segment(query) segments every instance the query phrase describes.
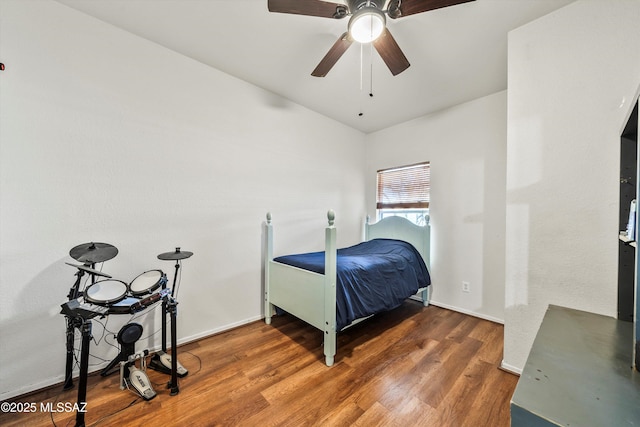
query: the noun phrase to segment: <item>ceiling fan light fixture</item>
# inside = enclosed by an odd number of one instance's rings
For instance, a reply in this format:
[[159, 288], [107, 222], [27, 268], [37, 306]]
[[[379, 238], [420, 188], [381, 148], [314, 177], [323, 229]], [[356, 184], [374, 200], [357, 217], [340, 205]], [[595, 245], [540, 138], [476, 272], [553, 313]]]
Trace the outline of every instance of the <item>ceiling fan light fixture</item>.
[[363, 7], [354, 13], [350, 19], [348, 27], [349, 34], [353, 40], [362, 43], [369, 43], [377, 39], [384, 31], [386, 23], [386, 19], [384, 13], [379, 9], [375, 7]]

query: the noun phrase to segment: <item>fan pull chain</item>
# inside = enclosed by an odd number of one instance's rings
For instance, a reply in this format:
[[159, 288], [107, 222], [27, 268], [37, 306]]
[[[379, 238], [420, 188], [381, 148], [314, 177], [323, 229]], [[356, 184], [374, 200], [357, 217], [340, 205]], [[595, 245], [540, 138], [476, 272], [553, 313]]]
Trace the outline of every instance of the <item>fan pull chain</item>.
[[[364, 47], [361, 43], [360, 48], [360, 95], [359, 97], [360, 103], [358, 116], [364, 116], [363, 109], [364, 87], [364, 53], [363, 51]], [[370, 63], [369, 70], [370, 74], [369, 97], [373, 98], [373, 44], [370, 44], [370, 50], [369, 59]]]
[[370, 89], [369, 96], [373, 98], [373, 43], [370, 43]]
[[360, 90], [359, 103], [360, 105], [359, 112], [358, 116], [362, 117], [363, 115], [362, 106], [363, 78], [363, 46], [364, 45], [360, 44]]

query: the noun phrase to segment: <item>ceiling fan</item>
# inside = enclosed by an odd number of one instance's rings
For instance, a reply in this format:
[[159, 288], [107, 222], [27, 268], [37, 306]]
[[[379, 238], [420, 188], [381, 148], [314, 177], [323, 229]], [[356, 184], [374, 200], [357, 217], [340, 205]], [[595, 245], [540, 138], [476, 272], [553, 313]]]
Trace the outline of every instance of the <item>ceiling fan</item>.
[[432, 10], [469, 2], [475, 0], [345, 0], [346, 4], [319, 0], [268, 0], [268, 8], [269, 12], [296, 14], [337, 19], [341, 19], [349, 16], [348, 31], [341, 35], [311, 74], [317, 77], [324, 77], [346, 51], [354, 41], [361, 43], [371, 43], [394, 76], [406, 70], [410, 65], [404, 54], [386, 26], [386, 16], [395, 19]]

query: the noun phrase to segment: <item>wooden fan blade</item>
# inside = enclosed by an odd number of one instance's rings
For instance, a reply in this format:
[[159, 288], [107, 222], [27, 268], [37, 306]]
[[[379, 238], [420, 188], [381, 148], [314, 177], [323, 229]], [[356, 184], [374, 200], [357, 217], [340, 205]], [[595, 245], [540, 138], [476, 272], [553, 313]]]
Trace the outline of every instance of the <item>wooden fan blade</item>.
[[319, 0], [268, 0], [268, 10], [271, 12], [295, 14], [339, 19], [347, 16], [348, 10], [344, 4], [333, 3]]
[[375, 40], [373, 42], [374, 47], [388, 67], [391, 72], [394, 76], [402, 72], [408, 68], [410, 64], [397, 43], [387, 28], [385, 28], [384, 32]]
[[310, 75], [317, 77], [324, 77], [351, 45], [353, 41], [345, 31], [334, 44]]
[[396, 0], [392, 0], [389, 6], [389, 17], [394, 18], [403, 17], [436, 9], [447, 7], [470, 2], [476, 0], [404, 0], [400, 1]]

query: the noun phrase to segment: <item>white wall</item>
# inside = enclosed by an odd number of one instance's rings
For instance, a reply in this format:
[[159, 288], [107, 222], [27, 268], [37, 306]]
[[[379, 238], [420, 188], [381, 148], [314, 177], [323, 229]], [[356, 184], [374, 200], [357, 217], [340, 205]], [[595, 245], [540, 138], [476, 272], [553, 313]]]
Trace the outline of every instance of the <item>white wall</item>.
[[555, 304], [611, 316], [617, 316], [617, 247], [620, 134], [637, 95], [640, 77], [640, 0], [612, 0], [608, 1], [579, 1], [511, 32], [509, 36], [506, 273], [504, 366], [516, 370], [522, 369], [548, 304]]
[[[297, 249], [319, 250], [323, 245], [327, 208], [336, 209], [340, 245], [353, 244], [359, 239], [364, 209], [364, 135], [274, 95], [52, 1], [0, 1], [0, 50], [7, 69], [0, 74], [0, 365], [0, 400], [61, 381], [64, 373], [64, 318], [58, 313], [75, 278], [68, 251], [78, 244], [94, 241], [111, 243], [119, 249], [118, 257], [104, 263], [103, 270], [126, 283], [145, 270], [160, 268], [173, 278], [173, 262], [159, 261], [155, 256], [179, 246], [196, 254], [183, 262], [179, 304], [178, 336], [182, 342], [261, 317], [261, 228], [265, 213], [272, 210], [276, 232], [275, 252]], [[92, 353], [109, 361], [117, 353], [96, 322], [93, 336], [102, 343], [92, 346]], [[142, 318], [146, 336], [161, 327], [153, 313]], [[129, 316], [109, 317], [107, 329], [116, 333]], [[159, 347], [159, 334], [141, 341], [138, 348]], [[92, 370], [105, 362], [91, 357]]]
[[[506, 90], [438, 113], [420, 118], [368, 135], [367, 140], [366, 192], [368, 213], [375, 219], [376, 170], [430, 160], [432, 189], [430, 210], [432, 230], [431, 271], [433, 286], [433, 303], [442, 306], [500, 322], [504, 320], [504, 269], [506, 118]], [[462, 280], [470, 282], [470, 293], [463, 293], [461, 289]]]

